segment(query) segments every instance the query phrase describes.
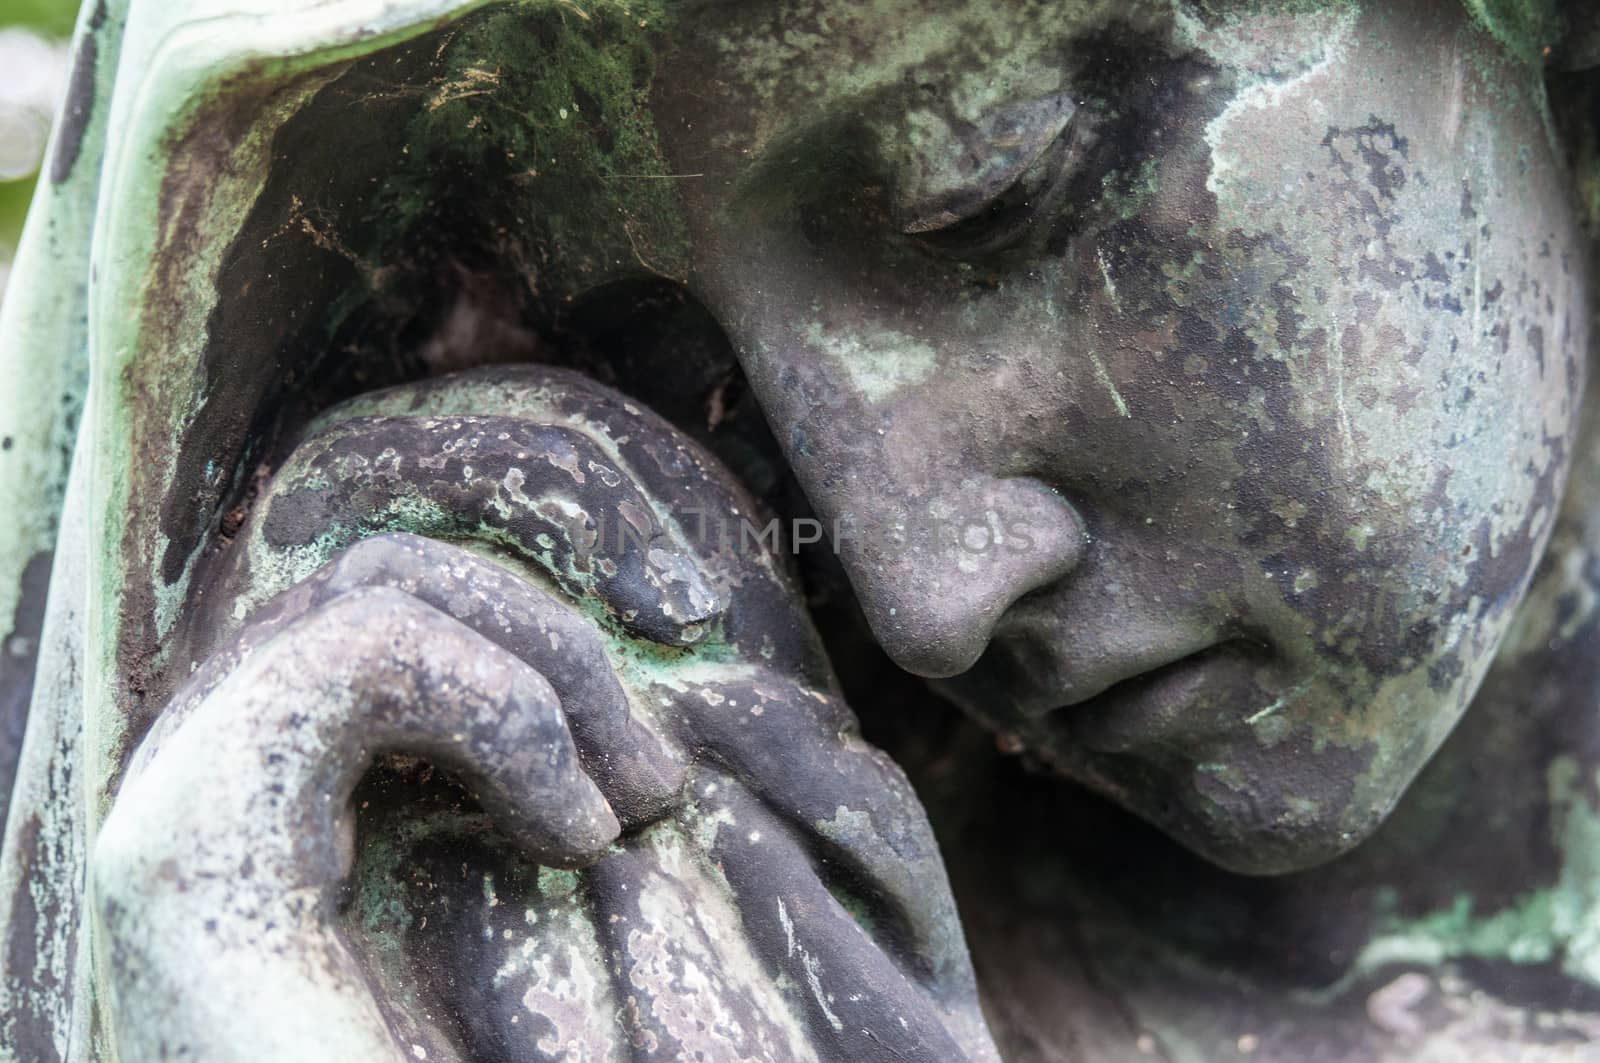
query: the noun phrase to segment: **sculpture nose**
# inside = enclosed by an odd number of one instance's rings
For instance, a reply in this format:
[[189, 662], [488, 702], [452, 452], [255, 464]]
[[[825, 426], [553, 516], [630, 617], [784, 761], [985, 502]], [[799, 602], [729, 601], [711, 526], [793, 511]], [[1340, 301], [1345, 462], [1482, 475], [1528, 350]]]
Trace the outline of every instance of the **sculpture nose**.
[[[987, 377], [993, 395], [974, 403], [965, 387], [943, 378], [946, 372], [974, 381], [960, 367], [964, 348], [952, 344], [943, 354], [914, 340], [909, 321], [896, 330], [875, 321], [855, 333], [794, 325], [806, 312], [792, 302], [802, 291], [784, 279], [801, 268], [781, 238], [755, 245], [760, 253], [718, 273], [705, 289], [738, 350], [747, 378], [807, 498], [833, 538], [835, 548], [877, 640], [900, 667], [928, 678], [949, 678], [975, 665], [1006, 609], [1024, 595], [1061, 579], [1079, 565], [1085, 553], [1086, 526], [1071, 503], [1045, 482], [1022, 473], [1038, 458], [1007, 427], [1018, 407], [1034, 401], [997, 376]], [[860, 292], [820, 289], [810, 302], [837, 308], [843, 321]]]
[[947, 678], [969, 670], [982, 654], [1004, 612], [1020, 597], [1063, 578], [1081, 562], [1087, 535], [1079, 514], [1059, 492], [1027, 473], [1050, 459], [1031, 445], [1026, 427], [1055, 410], [1056, 393], [1025, 383], [1008, 352], [994, 350], [985, 338], [928, 329], [909, 304], [881, 303], [879, 289], [857, 284], [840, 263], [820, 258], [808, 238], [787, 228], [787, 215], [757, 222], [735, 242], [738, 250], [699, 277], [699, 292], [727, 331], [754, 393], [812, 507], [831, 531], [835, 547], [877, 641], [903, 669], [930, 678]]
[[[1084, 526], [1072, 506], [1055, 491], [1035, 479], [975, 476], [922, 495], [905, 494], [880, 481], [845, 499], [834, 515], [835, 544], [876, 638], [899, 666], [932, 679], [952, 676], [968, 670], [983, 653], [1001, 616], [1019, 597], [1062, 578], [1080, 562], [1086, 545]], [[834, 508], [826, 491], [811, 494], [822, 511]]]

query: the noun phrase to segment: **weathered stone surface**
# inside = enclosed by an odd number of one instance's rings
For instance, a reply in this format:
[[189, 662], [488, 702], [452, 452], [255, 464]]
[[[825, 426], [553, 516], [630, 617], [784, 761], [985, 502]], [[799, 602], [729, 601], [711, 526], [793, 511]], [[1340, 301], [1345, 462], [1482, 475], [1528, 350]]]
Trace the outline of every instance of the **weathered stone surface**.
[[[1580, 1058], [1600, 1032], [1596, 499], [1591, 262], [1600, 216], [1593, 16], [1569, 0], [668, 1], [103, 3], [83, 13], [71, 106], [1, 324], [0, 499], [13, 515], [0, 558], [0, 782], [12, 795], [0, 868], [0, 1054], [29, 1058], [895, 1059], [1231, 1059]], [[25, 584], [53, 555], [48, 604]], [[781, 554], [811, 539], [798, 579]]]

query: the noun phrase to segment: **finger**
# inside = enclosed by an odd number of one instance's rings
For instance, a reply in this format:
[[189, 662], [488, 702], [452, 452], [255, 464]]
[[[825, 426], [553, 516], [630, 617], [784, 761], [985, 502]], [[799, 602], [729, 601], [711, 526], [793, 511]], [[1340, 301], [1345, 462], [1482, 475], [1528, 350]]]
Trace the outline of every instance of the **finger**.
[[[408, 999], [436, 1001], [459, 1029], [463, 1058], [480, 1063], [627, 1063], [632, 1057], [623, 1019], [636, 1004], [634, 987], [614, 976], [617, 959], [603, 944], [603, 916], [594, 906], [589, 885], [592, 868], [579, 873], [557, 873], [530, 865], [494, 842], [415, 843], [414, 822], [404, 809], [392, 808], [372, 825], [371, 843], [386, 851], [380, 868], [361, 862], [363, 888], [404, 891], [406, 915], [381, 924], [376, 934], [401, 933], [410, 962], [392, 969], [406, 972]], [[378, 878], [368, 887], [369, 868]]]
[[892, 760], [860, 738], [854, 716], [840, 700], [767, 672], [674, 694], [685, 745], [709, 754], [729, 769], [754, 794], [804, 836], [817, 859], [841, 867], [899, 937], [892, 950], [912, 978], [952, 997], [975, 993], [975, 980], [937, 844], [916, 793]]
[[[160, 806], [157, 822], [177, 817], [226, 841], [239, 826], [205, 827], [226, 820], [229, 809], [252, 824], [262, 844], [312, 831], [313, 842], [295, 845], [296, 853], [317, 853], [320, 885], [342, 878], [346, 854], [332, 847], [348, 824], [348, 794], [377, 753], [410, 752], [461, 772], [508, 831], [544, 862], [570, 867], [594, 858], [617, 833], [617, 824], [603, 797], [583, 769], [554, 689], [533, 667], [454, 619], [396, 589], [379, 587], [350, 590], [284, 624], [271, 637], [240, 652], [237, 667], [197, 702], [163, 717], [154, 725], [131, 765], [117, 807], [178, 800], [178, 807]], [[325, 809], [326, 820], [300, 821], [303, 809]], [[255, 790], [270, 787], [270, 800]]]
[[363, 537], [385, 530], [411, 530], [441, 538], [476, 537], [508, 546], [538, 566], [573, 598], [596, 600], [629, 631], [662, 644], [689, 645], [698, 641], [725, 605], [691, 549], [594, 440], [570, 429], [510, 417], [449, 416], [437, 417], [379, 417], [340, 421], [300, 444], [274, 479], [268, 497], [254, 507], [245, 529], [254, 594], [270, 584], [297, 581], [334, 552]]
[[699, 816], [718, 824], [710, 852], [742, 907], [744, 932], [805, 1014], [812, 1041], [824, 1059], [859, 1061], [954, 1060], [995, 1058], [977, 1010], [975, 993], [930, 994], [890, 960], [890, 954], [828, 888], [791, 828], [734, 784], [723, 784], [708, 792], [701, 786]]
[[121, 1027], [134, 1058], [155, 1058], [179, 1045], [192, 1058], [396, 1059], [394, 1038], [335, 922], [335, 888], [349, 873], [353, 827], [350, 793], [376, 753], [411, 752], [458, 771], [509, 835], [543, 863], [570, 867], [594, 859], [617, 834], [617, 821], [580, 766], [553, 690], [530, 666], [446, 616], [399, 592], [382, 588], [353, 591], [298, 618], [253, 650], [181, 723], [165, 718], [154, 727], [96, 839], [93, 868], [100, 912], [117, 945], [111, 988], [115, 1013], [140, 1015]]
[[617, 1016], [636, 1060], [816, 1060], [799, 1002], [772, 979], [773, 969], [753, 947], [745, 932], [746, 912], [694, 841], [697, 829], [666, 822], [586, 869], [587, 888], [602, 949], [612, 958], [617, 984], [625, 986], [630, 1005]]
[[685, 773], [682, 758], [633, 713], [594, 623], [500, 566], [446, 543], [404, 533], [390, 533], [359, 541], [314, 574], [250, 615], [248, 628], [233, 644], [215, 651], [166, 710], [180, 718], [259, 644], [310, 610], [362, 587], [391, 587], [437, 609], [534, 667], [556, 692], [589, 777], [595, 781], [626, 828], [653, 821], [676, 803]]
[[319, 425], [354, 416], [457, 415], [492, 412], [569, 428], [595, 440], [613, 454], [613, 467], [638, 485], [700, 557], [730, 605], [723, 616], [723, 638], [746, 656], [761, 655], [774, 670], [802, 675], [815, 686], [832, 685], [831, 673], [782, 552], [789, 546], [792, 530], [771, 519], [711, 455], [669, 422], [617, 392], [581, 374], [551, 367], [529, 365], [485, 367], [361, 395], [326, 415]]

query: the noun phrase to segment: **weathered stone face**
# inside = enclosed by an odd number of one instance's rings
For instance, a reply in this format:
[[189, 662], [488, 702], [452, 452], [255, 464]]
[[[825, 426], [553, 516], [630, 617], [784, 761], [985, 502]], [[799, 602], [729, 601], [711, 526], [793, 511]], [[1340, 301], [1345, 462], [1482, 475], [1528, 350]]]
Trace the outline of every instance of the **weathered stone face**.
[[841, 535], [840, 551], [877, 636], [899, 661], [1066, 773], [1116, 798], [1228, 868], [1267, 872], [1308, 865], [1351, 847], [1382, 819], [1473, 696], [1539, 556], [1565, 479], [1587, 344], [1584, 263], [1538, 81], [1451, 2], [1193, 5], [1163, 1], [976, 4], [797, 2], [692, 6], [658, 72], [658, 122], [689, 206], [698, 292], [721, 318], [812, 502]]

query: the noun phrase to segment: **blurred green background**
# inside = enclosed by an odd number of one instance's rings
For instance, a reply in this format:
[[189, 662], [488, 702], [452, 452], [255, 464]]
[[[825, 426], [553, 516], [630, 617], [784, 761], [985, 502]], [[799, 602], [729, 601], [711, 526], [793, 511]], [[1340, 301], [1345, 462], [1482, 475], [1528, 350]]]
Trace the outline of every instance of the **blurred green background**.
[[64, 39], [70, 35], [78, 7], [77, 3], [68, 3], [61, 0], [0, 0], [0, 24], [26, 27], [58, 39]]
[[78, 8], [77, 0], [0, 0], [0, 109], [0, 295], [3, 290], [37, 174], [50, 121], [59, 105], [67, 77], [67, 46]]

